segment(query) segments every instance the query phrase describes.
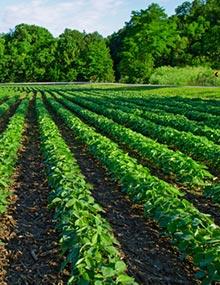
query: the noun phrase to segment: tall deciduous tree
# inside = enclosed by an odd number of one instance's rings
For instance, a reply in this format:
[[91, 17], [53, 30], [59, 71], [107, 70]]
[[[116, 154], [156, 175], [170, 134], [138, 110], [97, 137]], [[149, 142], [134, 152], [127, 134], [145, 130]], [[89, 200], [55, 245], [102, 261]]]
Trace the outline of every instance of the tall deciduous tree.
[[54, 58], [55, 47], [54, 43], [54, 39], [51, 33], [47, 29], [33, 25], [22, 24], [15, 26], [15, 29], [5, 36], [6, 44], [6, 52], [8, 56], [8, 60], [7, 65], [10, 72], [8, 80], [11, 81], [42, 81], [49, 80], [50, 75], [48, 71]]
[[110, 38], [110, 46], [113, 47], [116, 40], [120, 45], [119, 49], [121, 54], [115, 56], [120, 58], [119, 67], [121, 81], [137, 83], [144, 83], [148, 81], [149, 76], [150, 76], [155, 65], [161, 64], [170, 52], [170, 48], [175, 45], [176, 33], [176, 26], [175, 22], [169, 20], [163, 9], [158, 4], [151, 4], [146, 10], [142, 10], [139, 12], [132, 12], [131, 20], [127, 23], [123, 32], [123, 38], [120, 42], [117, 37]]
[[73, 81], [77, 80], [90, 81], [114, 81], [114, 73], [117, 81], [133, 83], [147, 83], [154, 68], [165, 65], [177, 66], [194, 65], [207, 65], [215, 69], [220, 69], [220, 5], [219, 0], [194, 0], [184, 2], [176, 8], [176, 14], [168, 17], [162, 8], [156, 4], [152, 4], [146, 9], [133, 12], [130, 20], [122, 29], [105, 39], [96, 32], [88, 34], [74, 30], [66, 29], [58, 38], [54, 38], [47, 29], [33, 25], [22, 24], [18, 25], [7, 34], [0, 34], [0, 82], [15, 81]]
[[81, 60], [80, 59], [80, 54], [82, 49], [84, 45], [84, 38], [85, 34], [75, 30], [66, 29], [59, 37], [57, 40], [56, 59], [52, 70], [53, 74], [53, 81], [73, 81], [77, 80]]
[[187, 43], [184, 47], [184, 50], [177, 56], [178, 60], [174, 63], [177, 65], [181, 62], [190, 65], [199, 65], [203, 64], [208, 65], [215, 68], [219, 68], [220, 66], [218, 59], [220, 55], [220, 23], [219, 19], [220, 11], [220, 4], [218, 0], [209, 0], [205, 1], [201, 0], [194, 0], [192, 3], [186, 2], [176, 8], [176, 12], [178, 28], [179, 33], [182, 39], [186, 39]]
[[111, 58], [109, 49], [106, 45], [106, 43], [104, 39], [101, 35], [96, 32], [92, 33], [84, 36], [84, 45], [81, 51], [80, 56], [80, 70], [78, 76], [78, 80], [98, 82], [113, 82], [114, 80], [113, 63]]
[[5, 43], [4, 34], [3, 34], [1, 35], [0, 36], [0, 82], [5, 82], [7, 77], [7, 73], [6, 64], [7, 61], [5, 53]]

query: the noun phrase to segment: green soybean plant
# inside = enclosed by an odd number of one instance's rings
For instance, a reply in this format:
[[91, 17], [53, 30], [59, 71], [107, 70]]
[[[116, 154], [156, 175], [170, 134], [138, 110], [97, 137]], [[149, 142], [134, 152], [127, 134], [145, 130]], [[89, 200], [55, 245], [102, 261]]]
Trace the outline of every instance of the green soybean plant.
[[20, 104], [15, 113], [13, 117], [11, 118], [7, 128], [0, 136], [0, 214], [5, 213], [8, 202], [8, 196], [11, 194], [9, 189], [12, 182], [12, 176], [14, 169], [18, 156], [19, 148], [21, 147], [23, 134], [25, 127], [25, 119], [27, 112], [29, 101], [29, 99], [24, 99]]
[[66, 124], [81, 141], [86, 144], [90, 153], [104, 165], [112, 175], [115, 180], [119, 181], [124, 192], [135, 202], [143, 204], [145, 209], [145, 215], [153, 217], [164, 230], [167, 235], [171, 237], [173, 242], [183, 254], [192, 256], [195, 264], [199, 267], [200, 271], [197, 273], [197, 277], [202, 279], [203, 284], [211, 284], [211, 282], [220, 281], [220, 229], [213, 221], [210, 216], [202, 213], [189, 202], [183, 198], [183, 194], [178, 189], [163, 181], [151, 175], [147, 168], [137, 163], [137, 160], [131, 157], [120, 149], [116, 143], [114, 143], [109, 139], [95, 132], [95, 130], [84, 123], [76, 116], [69, 111], [63, 108], [63, 106], [48, 95], [46, 101], [54, 111]]
[[91, 192], [91, 186], [86, 182], [85, 178], [82, 174], [77, 162], [62, 137], [56, 125], [45, 108], [40, 97], [37, 97], [37, 112], [40, 131], [41, 147], [48, 174], [48, 180], [50, 185], [53, 190], [50, 196], [50, 207], [55, 208], [55, 218], [58, 224], [58, 229], [62, 232], [61, 244], [62, 252], [66, 255], [63, 267], [67, 264], [71, 264], [71, 276], [67, 284], [90, 284], [99, 285], [104, 284], [137, 285], [133, 278], [126, 274], [127, 269], [125, 264], [122, 260], [120, 253], [117, 247], [118, 243], [114, 237], [109, 224], [102, 216], [103, 209], [94, 201]]

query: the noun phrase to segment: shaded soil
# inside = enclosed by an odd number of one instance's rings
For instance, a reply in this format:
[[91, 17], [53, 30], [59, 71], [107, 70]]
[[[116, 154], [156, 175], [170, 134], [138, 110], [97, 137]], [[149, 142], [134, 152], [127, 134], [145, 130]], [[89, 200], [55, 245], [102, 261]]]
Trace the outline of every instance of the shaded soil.
[[24, 141], [17, 167], [14, 184], [12, 188], [13, 193], [7, 215], [0, 218], [0, 239], [5, 243], [0, 245], [0, 285], [42, 285], [61, 285], [66, 284], [67, 276], [59, 274], [59, 269], [62, 259], [59, 254], [58, 246], [57, 242], [59, 238], [54, 228], [52, 215], [47, 208], [47, 199], [49, 190], [40, 152], [38, 133], [35, 114], [32, 101], [29, 111], [27, 121], [27, 129], [24, 137]]
[[119, 185], [112, 180], [105, 170], [101, 166], [87, 151], [86, 146], [82, 145], [72, 134], [70, 129], [68, 128], [53, 113], [53, 118], [58, 125], [63, 136], [79, 164], [82, 172], [90, 183], [93, 184], [93, 195], [98, 203], [104, 208], [105, 212], [104, 216], [110, 223], [116, 237], [119, 242], [124, 260], [128, 266], [128, 273], [134, 277], [139, 284], [158, 284], [164, 285], [168, 284], [172, 285], [179, 284], [201, 284], [193, 277], [196, 270], [190, 260], [181, 261], [180, 257], [178, 253], [167, 238], [161, 236], [161, 231], [155, 222], [150, 219], [144, 218], [143, 207], [132, 204], [126, 196], [122, 193]]
[[14, 114], [18, 106], [21, 101], [22, 100], [17, 99], [19, 100], [14, 104], [13, 105], [10, 109], [1, 116], [0, 117], [0, 133], [4, 131], [5, 130], [10, 119]]
[[[152, 162], [144, 158], [139, 154], [135, 151], [133, 151], [126, 146], [125, 144], [119, 143], [117, 141], [113, 136], [104, 134], [107, 137], [118, 144], [122, 149], [132, 157], [136, 158], [140, 164], [141, 164], [149, 168], [150, 172], [155, 176], [173, 185], [178, 188], [182, 191], [186, 192], [186, 194], [185, 198], [191, 202], [199, 211], [211, 215], [217, 225], [220, 225], [220, 207], [212, 202], [211, 199], [206, 198], [202, 196], [202, 191], [201, 189], [197, 189], [191, 190], [184, 186], [179, 183], [176, 183], [172, 177], [168, 175], [165, 175], [159, 168], [152, 164]], [[95, 125], [87, 120], [76, 114], [75, 115], [77, 116], [84, 122], [89, 125], [92, 126], [97, 129], [100, 134], [103, 134], [103, 131], [101, 130]], [[73, 112], [72, 110], [63, 104], [65, 108]], [[58, 100], [61, 104], [63, 103]]]

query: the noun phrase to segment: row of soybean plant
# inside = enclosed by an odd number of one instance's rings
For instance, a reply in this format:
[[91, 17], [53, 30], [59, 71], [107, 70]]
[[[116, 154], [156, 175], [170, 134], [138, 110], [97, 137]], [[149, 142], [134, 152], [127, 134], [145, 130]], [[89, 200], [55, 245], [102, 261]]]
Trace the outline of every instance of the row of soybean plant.
[[195, 121], [187, 119], [185, 116], [181, 115], [168, 113], [163, 111], [159, 109], [155, 109], [151, 106], [142, 106], [126, 101], [123, 97], [113, 98], [108, 96], [102, 97], [92, 97], [96, 99], [96, 102], [105, 103], [110, 107], [111, 106], [115, 109], [115, 105], [122, 110], [129, 113], [132, 112], [132, 113], [147, 119], [160, 125], [167, 126], [171, 127], [180, 131], [190, 132], [194, 134], [200, 136], [204, 136], [218, 145], [220, 142], [220, 130], [211, 128], [205, 125], [202, 125]]
[[192, 108], [187, 108], [175, 106], [160, 104], [156, 102], [149, 102], [143, 98], [129, 98], [128, 100], [136, 104], [147, 106], [152, 108], [157, 109], [171, 113], [184, 115], [185, 116], [191, 120], [194, 120], [206, 125], [210, 127], [210, 128], [214, 128], [219, 129], [220, 127], [220, 117], [216, 115], [208, 114], [210, 113], [201, 112], [196, 110], [192, 110]]
[[[175, 94], [175, 89], [174, 89], [171, 95], [173, 96], [160, 96], [159, 94], [156, 96], [149, 93], [150, 94], [146, 94], [139, 92], [129, 91], [123, 92], [117, 91], [117, 93], [115, 94], [111, 92], [108, 92], [108, 90], [105, 92], [98, 90], [94, 90], [93, 92], [97, 94], [102, 96], [104, 94], [115, 95], [117, 96], [111, 96], [116, 98], [120, 97], [137, 100], [135, 99], [141, 99], [146, 102], [144, 103], [148, 103], [151, 105], [156, 104], [172, 106], [176, 106], [178, 108], [185, 110], [187, 109], [193, 111], [210, 114], [219, 116], [220, 114], [219, 105], [220, 107], [220, 101], [218, 100], [203, 100], [200, 98], [185, 98], [181, 96], [174, 96]], [[166, 94], [166, 90], [165, 89], [164, 94]]]
[[182, 253], [193, 257], [194, 262], [200, 269], [197, 276], [203, 279], [203, 284], [209, 284], [213, 281], [220, 281], [220, 269], [219, 265], [220, 259], [220, 247], [219, 243], [220, 233], [220, 229], [209, 216], [200, 212], [189, 202], [183, 198], [183, 194], [176, 188], [152, 175], [147, 168], [138, 163], [136, 159], [132, 158], [119, 148], [118, 145], [95, 131], [91, 127], [84, 123], [76, 116], [66, 109], [47, 93], [46, 100], [52, 109], [66, 124], [81, 141], [87, 145], [88, 151], [104, 165], [112, 175], [122, 185], [122, 191], [126, 192], [134, 202], [140, 203], [144, 205], [146, 215], [153, 217], [172, 239], [174, 243]]
[[[168, 112], [184, 115], [190, 119], [193, 119], [197, 121], [201, 121], [205, 120], [208, 121], [208, 124], [216, 126], [219, 128], [219, 100], [206, 100], [206, 102], [201, 105], [197, 104], [197, 106], [191, 106], [190, 103], [192, 100], [180, 97], [178, 97], [178, 100], [188, 100], [187, 104], [178, 104], [178, 101], [172, 99], [176, 97], [171, 96], [167, 97], [163, 96], [156, 96], [151, 94], [147, 94], [143, 92], [126, 91], [122, 92], [120, 91], [111, 92], [110, 94], [116, 98], [121, 97], [135, 103], [153, 108], [156, 108], [164, 110]], [[101, 95], [105, 94], [103, 91], [95, 90], [97, 94]], [[171, 95], [175, 94], [175, 90], [172, 91]], [[106, 89], [106, 94], [110, 93]], [[218, 121], [218, 123], [215, 122], [216, 118]], [[162, 92], [158, 92], [159, 95]], [[213, 114], [213, 109], [215, 110]]]
[[70, 263], [72, 271], [68, 284], [93, 284], [98, 285], [107, 284], [116, 284], [133, 285], [137, 284], [134, 279], [126, 274], [126, 264], [121, 260], [121, 256], [117, 246], [118, 244], [107, 221], [102, 216], [103, 209], [94, 201], [91, 192], [91, 186], [86, 181], [74, 157], [59, 132], [58, 128], [50, 116], [43, 103], [41, 98], [37, 96], [37, 110], [41, 141], [41, 145], [45, 163], [47, 168], [49, 184], [53, 190], [50, 197], [50, 206], [55, 208], [55, 218], [58, 223], [58, 227], [62, 234], [61, 245], [63, 252], [66, 256], [64, 264]]
[[[12, 182], [12, 176], [18, 156], [19, 150], [22, 144], [22, 140], [25, 127], [25, 120], [28, 108], [29, 102], [29, 97], [23, 99], [17, 108], [14, 115], [11, 117], [9, 122], [6, 128], [0, 135], [0, 196], [0, 214], [5, 213], [8, 202], [8, 198], [10, 194], [10, 186]], [[14, 103], [19, 100], [18, 96], [14, 96], [6, 101], [3, 105], [0, 105], [0, 116], [3, 116]]]
[[[92, 97], [85, 97], [80, 94], [79, 97], [61, 93], [67, 98], [74, 102], [79, 104], [91, 110], [108, 117], [119, 123], [131, 128], [133, 130], [146, 136], [152, 137], [163, 144], [167, 143], [168, 147], [176, 148], [177, 147], [183, 152], [181, 155], [184, 156], [184, 160], [188, 160], [188, 162], [184, 171], [184, 164], [179, 161], [181, 164], [176, 169], [173, 161], [177, 155], [179, 159], [180, 157], [180, 152], [176, 151], [172, 159], [164, 165], [164, 162], [161, 158], [161, 153], [159, 148], [158, 148], [160, 159], [159, 157], [157, 166], [160, 166], [162, 170], [167, 169], [168, 165], [172, 165], [169, 171], [179, 175], [183, 181], [185, 176], [188, 180], [184, 181], [190, 185], [190, 177], [192, 181], [190, 186], [205, 186], [206, 183], [208, 187], [203, 187], [203, 192], [206, 197], [210, 198], [215, 202], [220, 202], [220, 189], [218, 180], [205, 170], [205, 164], [209, 166], [211, 170], [215, 169], [216, 173], [220, 168], [220, 147], [204, 137], [196, 136], [190, 133], [182, 132], [166, 127], [161, 127], [154, 123], [150, 123], [142, 118], [132, 113], [127, 113], [118, 109], [114, 105], [114, 108], [109, 108], [110, 104], [105, 103], [101, 104], [96, 104], [97, 100]], [[201, 162], [202, 164], [194, 161], [187, 156], [183, 154], [184, 153], [189, 154], [192, 158]], [[153, 153], [146, 153], [147, 157], [151, 157]], [[147, 140], [150, 142], [148, 138], [145, 137], [145, 141]], [[198, 168], [198, 163], [200, 166], [200, 172]], [[177, 181], [181, 181], [177, 176]], [[188, 167], [190, 163], [192, 167]], [[194, 173], [198, 170], [197, 174]], [[189, 172], [185, 172], [186, 169]], [[156, 147], [155, 141], [154, 146]]]
[[204, 166], [196, 162], [189, 157], [178, 151], [174, 151], [168, 148], [164, 145], [160, 144], [155, 141], [117, 123], [110, 119], [98, 114], [104, 108], [92, 102], [86, 102], [80, 98], [74, 98], [73, 100], [84, 106], [83, 108], [79, 105], [72, 102], [72, 96], [67, 96], [68, 100], [63, 96], [56, 94], [55, 97], [62, 103], [105, 134], [110, 136], [120, 143], [126, 145], [127, 148], [139, 154], [143, 158], [149, 161], [149, 163], [160, 169], [165, 175], [169, 175], [176, 182], [182, 183], [184, 185], [192, 187], [204, 186], [207, 182], [209, 183], [212, 179], [212, 175], [207, 171], [206, 171]]
[[[135, 131], [139, 132], [169, 146], [169, 148], [178, 149], [184, 153], [212, 168], [219, 170], [220, 168], [220, 146], [216, 144], [204, 137], [196, 136], [189, 132], [179, 131], [172, 128], [159, 125], [149, 120], [147, 120], [135, 114], [126, 112], [118, 106], [116, 110], [115, 104], [111, 105], [107, 102], [98, 103], [103, 107], [99, 109], [102, 114], [116, 121], [121, 124], [123, 124]], [[84, 98], [84, 96], [80, 95], [80, 99], [84, 99], [87, 101], [91, 101], [97, 104], [97, 99], [92, 97], [88, 97]], [[72, 100], [77, 101], [79, 97], [75, 96], [72, 96]]]

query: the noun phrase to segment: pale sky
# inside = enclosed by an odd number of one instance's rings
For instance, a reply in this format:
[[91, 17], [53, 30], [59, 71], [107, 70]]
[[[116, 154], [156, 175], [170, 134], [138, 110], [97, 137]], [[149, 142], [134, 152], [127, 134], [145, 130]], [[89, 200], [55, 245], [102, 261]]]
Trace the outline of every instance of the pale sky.
[[145, 9], [153, 2], [157, 3], [165, 9], [167, 14], [170, 15], [174, 13], [176, 7], [181, 4], [185, 0], [154, 0], [156, 1], [142, 0], [62, 0], [12, 0], [0, 0], [0, 32], [8, 32], [10, 28], [14, 28], [16, 25], [21, 23], [34, 24], [45, 27], [55, 36], [57, 36], [63, 32], [65, 28], [76, 29], [80, 31], [92, 32], [97, 31], [104, 36], [109, 35], [123, 27], [125, 22], [129, 21], [132, 10], [138, 11], [141, 9]]

